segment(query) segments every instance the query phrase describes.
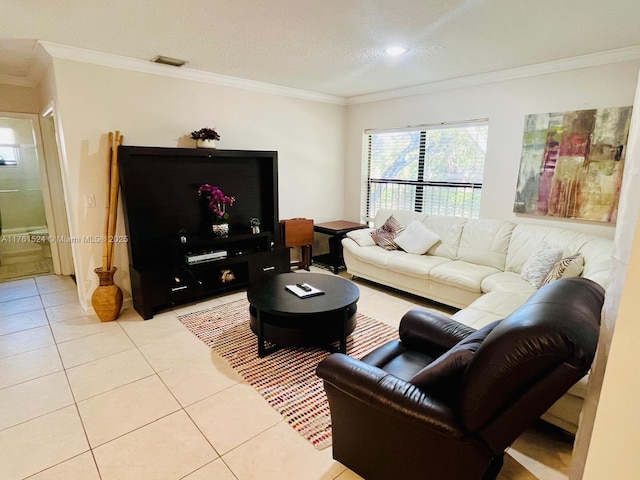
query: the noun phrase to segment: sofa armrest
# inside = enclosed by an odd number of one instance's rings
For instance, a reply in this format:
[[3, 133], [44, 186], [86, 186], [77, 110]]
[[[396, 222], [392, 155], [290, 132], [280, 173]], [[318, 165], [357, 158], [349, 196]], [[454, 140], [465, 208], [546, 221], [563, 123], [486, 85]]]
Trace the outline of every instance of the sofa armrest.
[[401, 320], [399, 328], [399, 336], [406, 349], [431, 353], [434, 352], [440, 354], [451, 348], [476, 330], [434, 311], [423, 308], [414, 308], [405, 314]]
[[451, 408], [437, 399], [432, 397], [414, 385], [389, 374], [381, 369], [340, 353], [334, 353], [318, 364], [316, 374], [325, 381], [325, 391], [328, 385], [343, 392], [349, 397], [365, 404], [369, 407], [379, 409], [382, 415], [391, 415], [404, 421], [453, 438], [461, 438], [465, 434], [458, 426]]
[[361, 358], [361, 361], [374, 366], [383, 366], [406, 351], [405, 346], [398, 340], [392, 340], [376, 348]]

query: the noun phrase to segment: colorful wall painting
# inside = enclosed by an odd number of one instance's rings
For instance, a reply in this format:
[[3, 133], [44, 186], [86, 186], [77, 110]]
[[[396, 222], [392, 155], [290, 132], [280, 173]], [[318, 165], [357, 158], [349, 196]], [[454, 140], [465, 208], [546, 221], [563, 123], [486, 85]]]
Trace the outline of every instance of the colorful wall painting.
[[525, 120], [522, 155], [513, 212], [517, 213], [614, 223], [616, 219], [632, 110], [631, 106], [625, 107], [526, 115]]

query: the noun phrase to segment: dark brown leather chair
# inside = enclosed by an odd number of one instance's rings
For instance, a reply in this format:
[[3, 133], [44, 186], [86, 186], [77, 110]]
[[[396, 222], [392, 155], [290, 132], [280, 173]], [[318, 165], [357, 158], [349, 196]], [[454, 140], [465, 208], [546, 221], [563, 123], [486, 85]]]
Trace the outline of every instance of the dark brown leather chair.
[[583, 278], [560, 279], [541, 288], [521, 307], [505, 319], [495, 322], [477, 331], [429, 310], [416, 308], [404, 315], [399, 328], [400, 340], [387, 343], [359, 360], [335, 352], [317, 366], [317, 373], [323, 380], [331, 411], [333, 438], [333, 457], [366, 479], [475, 480], [495, 479], [502, 466], [504, 451], [514, 440], [589, 370], [596, 351], [604, 292], [598, 284]]

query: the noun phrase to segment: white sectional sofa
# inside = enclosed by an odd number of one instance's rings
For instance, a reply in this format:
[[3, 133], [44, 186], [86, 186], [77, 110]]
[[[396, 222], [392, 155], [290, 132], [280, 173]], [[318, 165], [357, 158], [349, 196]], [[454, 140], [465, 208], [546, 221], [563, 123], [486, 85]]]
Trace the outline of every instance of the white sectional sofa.
[[[394, 210], [379, 210], [374, 221], [374, 228], [380, 228], [392, 214], [402, 225], [408, 226], [415, 218], [441, 239], [424, 254], [408, 253], [402, 250], [387, 250], [375, 244], [368, 229], [350, 232], [342, 241], [345, 264], [349, 274], [459, 308], [453, 316], [455, 320], [477, 329], [499, 318], [504, 318], [524, 303], [536, 288], [521, 276], [526, 260], [544, 244], [552, 248], [562, 249], [564, 257], [579, 253], [584, 258], [584, 269], [581, 275], [598, 283], [606, 289], [609, 275], [612, 247], [611, 240], [556, 227], [515, 223], [491, 219], [469, 220], [457, 217], [431, 216], [422, 213]], [[577, 384], [544, 415], [543, 419], [575, 434], [586, 389], [587, 377]]]

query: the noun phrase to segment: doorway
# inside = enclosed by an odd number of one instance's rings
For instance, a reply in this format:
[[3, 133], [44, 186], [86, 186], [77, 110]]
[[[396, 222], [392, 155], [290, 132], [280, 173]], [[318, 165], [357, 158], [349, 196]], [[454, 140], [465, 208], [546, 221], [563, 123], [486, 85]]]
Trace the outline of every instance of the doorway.
[[[52, 273], [61, 274], [72, 274], [74, 269], [61, 265], [60, 246], [55, 235], [55, 226], [61, 222], [54, 214], [57, 209], [52, 199], [51, 178], [57, 183], [55, 174], [48, 173], [53, 163], [58, 177], [60, 170], [56, 154], [53, 162], [46, 161], [38, 116], [34, 114], [0, 113], [0, 282]], [[66, 228], [66, 211], [63, 209], [64, 223]], [[48, 140], [55, 142], [55, 136]], [[62, 195], [61, 187], [58, 194]]]

